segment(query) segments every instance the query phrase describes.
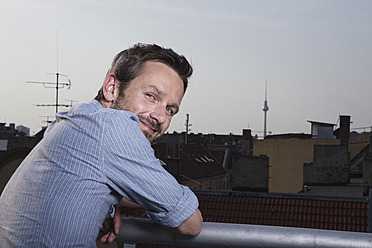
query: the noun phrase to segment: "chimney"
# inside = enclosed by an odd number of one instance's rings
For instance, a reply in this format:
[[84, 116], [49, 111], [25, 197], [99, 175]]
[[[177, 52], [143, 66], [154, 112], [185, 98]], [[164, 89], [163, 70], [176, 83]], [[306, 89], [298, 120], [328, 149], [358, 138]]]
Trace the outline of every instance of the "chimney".
[[340, 115], [340, 125], [339, 134], [339, 138], [341, 141], [341, 145], [347, 145], [349, 141], [350, 131], [350, 116], [342, 115]]
[[242, 136], [244, 140], [250, 140], [252, 139], [251, 130], [249, 129], [243, 129], [243, 134]]
[[242, 147], [242, 155], [244, 156], [248, 156], [252, 154], [253, 153], [252, 148], [253, 150], [253, 143], [252, 138], [253, 138], [251, 134], [251, 130], [249, 129], [243, 129], [243, 133], [241, 141]]

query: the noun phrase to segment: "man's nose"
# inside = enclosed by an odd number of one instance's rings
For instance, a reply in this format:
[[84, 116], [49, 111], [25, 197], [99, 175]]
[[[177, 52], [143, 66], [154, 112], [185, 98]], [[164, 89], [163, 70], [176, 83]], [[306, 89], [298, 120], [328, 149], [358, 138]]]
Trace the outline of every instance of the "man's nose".
[[160, 125], [164, 123], [165, 123], [166, 119], [166, 107], [159, 105], [157, 106], [156, 106], [150, 114], [150, 117], [156, 120], [158, 122], [156, 123]]

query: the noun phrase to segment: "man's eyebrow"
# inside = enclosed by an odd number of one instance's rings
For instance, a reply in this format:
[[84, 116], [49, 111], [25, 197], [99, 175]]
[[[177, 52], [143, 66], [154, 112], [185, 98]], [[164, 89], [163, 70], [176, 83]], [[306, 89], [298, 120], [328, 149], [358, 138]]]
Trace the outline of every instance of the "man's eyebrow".
[[146, 87], [150, 88], [155, 91], [158, 95], [163, 96], [165, 95], [165, 92], [159, 89], [155, 86], [151, 85], [150, 85]]

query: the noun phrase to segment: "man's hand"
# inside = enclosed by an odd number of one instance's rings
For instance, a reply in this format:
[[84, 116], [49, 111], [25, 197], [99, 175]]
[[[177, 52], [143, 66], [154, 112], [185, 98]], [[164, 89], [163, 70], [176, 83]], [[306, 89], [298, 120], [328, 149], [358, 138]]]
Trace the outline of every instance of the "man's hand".
[[102, 231], [107, 232], [105, 235], [100, 238], [100, 242], [105, 243], [112, 243], [116, 238], [122, 226], [122, 222], [121, 218], [124, 217], [144, 217], [146, 213], [145, 209], [143, 208], [139, 205], [129, 201], [124, 198], [123, 198], [121, 202], [117, 205], [115, 207], [116, 210], [114, 214], [113, 218], [105, 219], [102, 225], [103, 225], [101, 229]]
[[104, 220], [101, 230], [108, 233], [103, 236], [101, 237], [100, 242], [105, 243], [112, 243], [116, 238], [122, 226], [122, 223], [119, 208], [116, 208], [113, 218], [107, 219]]

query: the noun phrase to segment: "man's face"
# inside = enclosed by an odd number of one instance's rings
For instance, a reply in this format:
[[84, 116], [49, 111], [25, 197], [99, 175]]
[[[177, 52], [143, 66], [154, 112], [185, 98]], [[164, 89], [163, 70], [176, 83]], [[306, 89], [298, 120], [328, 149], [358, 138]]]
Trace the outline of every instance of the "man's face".
[[167, 129], [173, 116], [178, 112], [181, 101], [183, 97], [184, 89], [183, 82], [176, 72], [165, 64], [158, 62], [146, 62], [142, 73], [130, 82], [124, 93], [124, 97], [119, 97], [113, 101], [113, 108], [132, 112], [138, 116], [141, 130], [149, 141], [152, 142], [161, 136]]

